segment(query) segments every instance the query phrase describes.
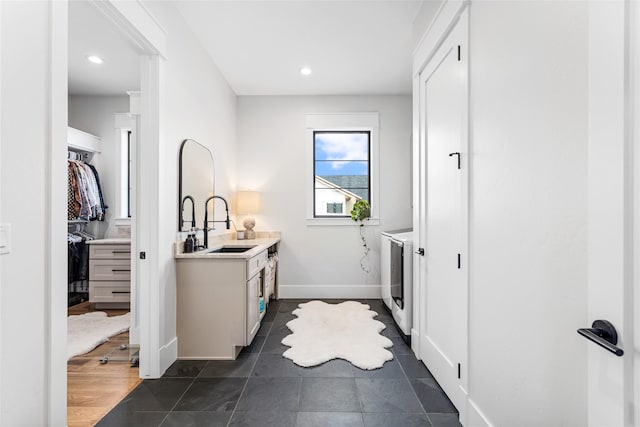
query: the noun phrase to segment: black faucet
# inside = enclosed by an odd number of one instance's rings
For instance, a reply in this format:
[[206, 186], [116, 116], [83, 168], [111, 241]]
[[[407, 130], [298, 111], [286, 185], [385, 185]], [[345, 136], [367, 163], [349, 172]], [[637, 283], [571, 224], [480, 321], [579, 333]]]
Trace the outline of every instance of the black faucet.
[[195, 206], [194, 198], [192, 196], [188, 195], [183, 198], [181, 206], [181, 225], [184, 225], [185, 222], [189, 222], [184, 220], [183, 211], [184, 213], [184, 206], [187, 199], [191, 201], [192, 205], [191, 222], [192, 228], [196, 227]]
[[[208, 248], [208, 230], [209, 232], [208, 226], [209, 222], [215, 223], [216, 222], [226, 222], [226, 229], [230, 229], [230, 225], [229, 210], [227, 201], [223, 197], [214, 195], [206, 199], [205, 204], [204, 232], [204, 249]], [[226, 221], [214, 221], [216, 220], [208, 221], [208, 210], [207, 208], [209, 201], [216, 198], [220, 199], [224, 202], [226, 211]]]

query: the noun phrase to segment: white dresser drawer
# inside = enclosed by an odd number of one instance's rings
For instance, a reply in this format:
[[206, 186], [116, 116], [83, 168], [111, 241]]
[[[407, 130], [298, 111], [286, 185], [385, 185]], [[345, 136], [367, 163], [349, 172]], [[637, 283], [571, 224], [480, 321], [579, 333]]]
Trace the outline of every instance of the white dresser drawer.
[[89, 277], [90, 281], [100, 280], [111, 281], [129, 281], [131, 274], [130, 259], [123, 260], [117, 259], [96, 259], [98, 260], [91, 259], [89, 265]]
[[247, 260], [247, 278], [250, 279], [267, 264], [268, 258], [268, 252], [269, 251], [265, 250], [257, 255]]
[[90, 247], [90, 259], [131, 259], [131, 248], [130, 244], [123, 244], [105, 245], [92, 244]]
[[126, 281], [98, 282], [90, 281], [89, 288], [90, 293], [89, 298], [91, 302], [98, 303], [126, 303], [130, 302], [130, 282]]

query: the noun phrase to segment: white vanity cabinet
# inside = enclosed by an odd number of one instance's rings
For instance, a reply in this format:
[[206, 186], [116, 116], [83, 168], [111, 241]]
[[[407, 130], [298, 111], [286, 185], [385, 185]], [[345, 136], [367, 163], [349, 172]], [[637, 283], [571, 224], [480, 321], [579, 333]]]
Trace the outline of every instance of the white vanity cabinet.
[[260, 301], [264, 297], [264, 269], [267, 264], [268, 252], [266, 248], [250, 258], [229, 256], [217, 258], [210, 257], [176, 258], [177, 286], [177, 323], [178, 359], [235, 359], [242, 348], [252, 343], [265, 312], [260, 310]]

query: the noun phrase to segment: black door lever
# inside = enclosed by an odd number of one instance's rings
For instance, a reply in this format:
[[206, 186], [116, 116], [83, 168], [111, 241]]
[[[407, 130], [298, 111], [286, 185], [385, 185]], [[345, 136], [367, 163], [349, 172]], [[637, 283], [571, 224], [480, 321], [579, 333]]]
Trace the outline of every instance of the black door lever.
[[624, 354], [623, 350], [616, 346], [618, 339], [617, 333], [614, 326], [609, 322], [605, 320], [597, 320], [592, 323], [592, 328], [582, 328], [577, 330], [578, 333], [593, 342], [614, 354], [617, 356], [621, 356]]
[[419, 248], [415, 253], [421, 256], [424, 256], [425, 254], [424, 248]]
[[453, 152], [455, 153], [451, 153], [450, 152], [449, 157], [455, 156], [453, 155], [457, 156], [457, 169], [461, 169], [461, 153], [457, 152]]

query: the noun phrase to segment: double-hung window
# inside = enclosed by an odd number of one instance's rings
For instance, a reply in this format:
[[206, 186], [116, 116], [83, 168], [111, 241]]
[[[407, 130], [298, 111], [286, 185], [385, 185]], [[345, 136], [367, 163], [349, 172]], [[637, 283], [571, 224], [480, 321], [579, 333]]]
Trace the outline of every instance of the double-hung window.
[[371, 219], [369, 223], [373, 225], [378, 223], [378, 195], [379, 191], [378, 178], [378, 113], [340, 113], [338, 114], [308, 114], [306, 118], [307, 134], [307, 183], [308, 187], [307, 218], [307, 225], [344, 225], [353, 224], [350, 213], [355, 203], [360, 200], [366, 200], [371, 206]]

